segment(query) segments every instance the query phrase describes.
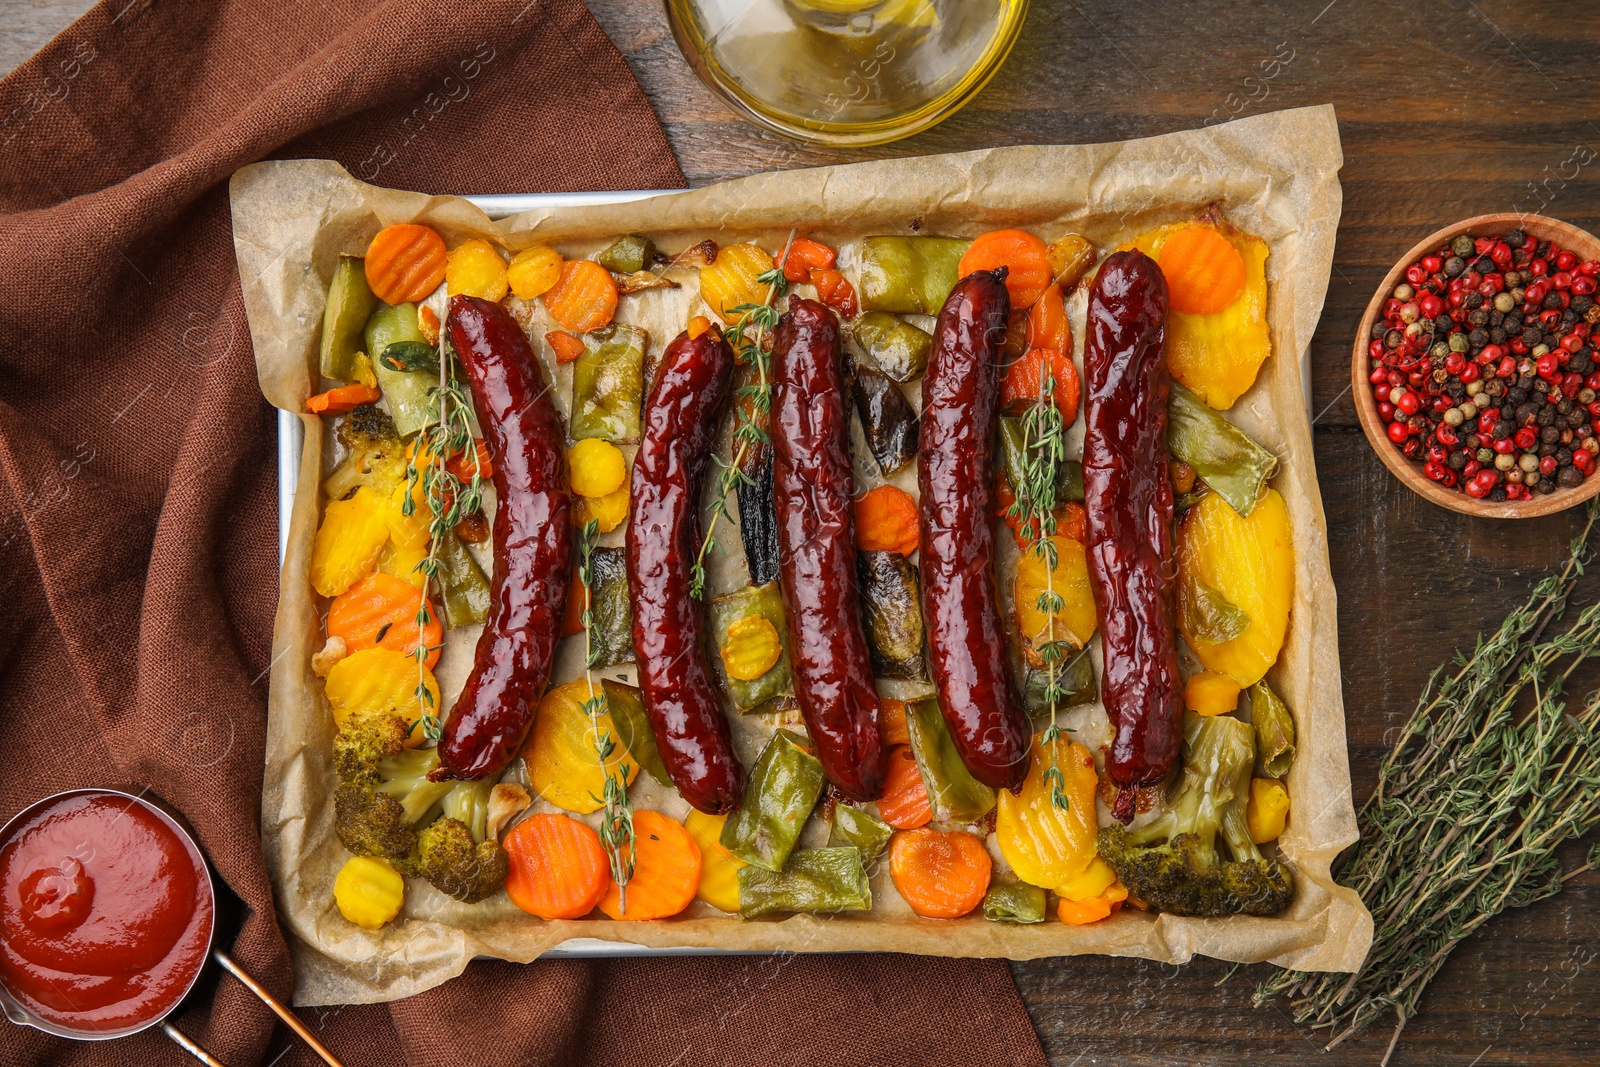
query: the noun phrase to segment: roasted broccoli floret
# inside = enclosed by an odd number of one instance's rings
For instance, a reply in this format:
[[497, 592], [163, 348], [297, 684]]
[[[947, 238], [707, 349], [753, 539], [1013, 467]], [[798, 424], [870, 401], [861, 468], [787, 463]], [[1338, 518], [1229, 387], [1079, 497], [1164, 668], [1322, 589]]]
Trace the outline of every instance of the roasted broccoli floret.
[[323, 483], [329, 499], [341, 499], [358, 486], [369, 485], [386, 493], [391, 492], [405, 482], [407, 462], [404, 445], [390, 416], [375, 405], [360, 405], [339, 421], [336, 431], [337, 438], [346, 451], [345, 457]]
[[395, 715], [354, 716], [343, 724], [334, 743], [334, 761], [341, 780], [335, 796], [335, 826], [342, 841], [354, 854], [386, 858], [404, 872], [425, 878], [442, 891], [469, 903], [484, 899], [503, 887], [509, 865], [496, 837], [488, 833], [492, 782], [429, 781], [428, 773], [440, 764], [436, 749], [406, 749], [407, 724]]
[[1167, 811], [1147, 825], [1130, 830], [1114, 825], [1099, 832], [1099, 852], [1130, 892], [1161, 911], [1183, 916], [1219, 917], [1237, 914], [1272, 916], [1284, 910], [1293, 900], [1293, 880], [1287, 865], [1265, 857], [1251, 840], [1245, 819], [1254, 753], [1253, 727], [1229, 716], [1201, 717], [1190, 713], [1185, 720], [1186, 756], [1177, 792]]
[[495, 893], [504, 885], [508, 871], [508, 857], [495, 838], [487, 836], [489, 802], [494, 783], [489, 781], [450, 783], [452, 787], [444, 799], [442, 815], [419, 831], [412, 866], [415, 873], [425, 878], [442, 891], [468, 903], [480, 901]]
[[342, 725], [334, 742], [334, 762], [341, 781], [335, 796], [335, 828], [346, 847], [356, 854], [382, 857], [404, 866], [416, 846], [415, 826], [451, 791], [452, 783], [428, 782], [427, 773], [439, 763], [436, 750], [404, 748], [408, 726], [399, 716], [390, 714], [353, 716]]

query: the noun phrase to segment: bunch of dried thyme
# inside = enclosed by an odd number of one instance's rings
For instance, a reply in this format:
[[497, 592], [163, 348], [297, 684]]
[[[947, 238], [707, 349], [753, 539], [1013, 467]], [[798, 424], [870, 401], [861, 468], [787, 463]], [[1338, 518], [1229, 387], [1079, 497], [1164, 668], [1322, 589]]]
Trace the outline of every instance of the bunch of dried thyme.
[[1296, 1021], [1331, 1031], [1330, 1050], [1391, 1011], [1397, 1020], [1385, 1064], [1428, 984], [1458, 945], [1498, 913], [1552, 896], [1571, 878], [1600, 865], [1600, 844], [1590, 850], [1583, 865], [1564, 872], [1556, 849], [1600, 825], [1600, 690], [1570, 710], [1562, 694], [1577, 666], [1600, 651], [1600, 602], [1583, 610], [1567, 630], [1547, 638], [1584, 570], [1589, 536], [1600, 510], [1592, 503], [1562, 571], [1540, 581], [1529, 601], [1473, 650], [1433, 672], [1412, 716], [1380, 768], [1377, 788], [1358, 815], [1360, 838], [1337, 873], [1338, 882], [1358, 891], [1375, 918], [1374, 944], [1356, 974], [1283, 971], [1256, 989], [1256, 1003], [1286, 996]]

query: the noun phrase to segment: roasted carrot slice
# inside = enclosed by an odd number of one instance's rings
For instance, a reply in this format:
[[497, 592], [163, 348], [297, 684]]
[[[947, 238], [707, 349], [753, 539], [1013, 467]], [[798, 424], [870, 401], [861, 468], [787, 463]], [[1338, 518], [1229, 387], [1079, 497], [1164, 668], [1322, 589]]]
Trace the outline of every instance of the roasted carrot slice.
[[837, 269], [812, 268], [809, 274], [809, 280], [816, 289], [821, 302], [835, 310], [844, 320], [854, 319], [859, 313], [858, 301], [854, 288]]
[[894, 747], [888, 753], [886, 778], [883, 794], [877, 802], [880, 818], [896, 829], [911, 829], [926, 825], [932, 818], [931, 805], [915, 759], [908, 745], [901, 744]]
[[854, 501], [855, 532], [858, 548], [868, 551], [896, 551], [908, 556], [917, 551], [919, 540], [918, 510], [916, 502], [907, 492], [891, 485], [880, 485]]
[[559, 331], [553, 331], [545, 334], [545, 340], [549, 344], [556, 354], [557, 364], [564, 364], [574, 362], [584, 353], [586, 347], [582, 339], [572, 334]]
[[974, 835], [963, 831], [946, 832], [926, 827], [895, 834], [890, 847], [890, 871], [896, 889], [916, 913], [925, 917], [952, 919], [966, 915], [978, 906], [989, 886], [992, 872], [992, 861], [982, 841]]
[[601, 911], [613, 919], [646, 920], [665, 918], [678, 914], [694, 900], [700, 882], [702, 859], [699, 847], [682, 823], [654, 811], [638, 810], [633, 813], [634, 841], [633, 855], [634, 869], [626, 888], [626, 908], [624, 912], [621, 890], [612, 881], [598, 904]]
[[1070, 426], [1076, 418], [1080, 399], [1081, 385], [1077, 370], [1068, 351], [1036, 348], [1029, 351], [1009, 365], [1001, 381], [1001, 407], [1008, 415], [1021, 415], [1038, 400], [1042, 391], [1042, 379], [1047, 367], [1053, 370], [1054, 380], [1052, 394], [1055, 405], [1061, 410], [1065, 424]]
[[1212, 227], [1198, 224], [1180, 229], [1167, 238], [1160, 251], [1158, 262], [1167, 281], [1172, 309], [1181, 313], [1210, 314], [1222, 311], [1236, 300], [1245, 286], [1245, 265], [1240, 252], [1225, 236]]
[[905, 701], [889, 698], [880, 698], [879, 725], [883, 743], [887, 746], [908, 745], [910, 740], [906, 717], [907, 705]]
[[433, 292], [444, 279], [447, 263], [447, 251], [442, 237], [430, 227], [418, 224], [398, 224], [383, 228], [372, 239], [363, 263], [368, 284], [374, 294], [389, 304], [420, 301]]
[[543, 296], [548, 310], [557, 323], [572, 333], [581, 333], [601, 328], [610, 323], [615, 313], [619, 295], [616, 283], [605, 268], [590, 260], [570, 260], [563, 263], [558, 280]]
[[[366, 576], [331, 602], [327, 622], [328, 636], [343, 638], [349, 653], [379, 646], [408, 655], [419, 646], [417, 616], [424, 603], [422, 589], [401, 577], [379, 571]], [[443, 635], [439, 614], [429, 605], [429, 622], [420, 630], [429, 650], [425, 665], [431, 669], [439, 658]]]
[[1004, 265], [1008, 271], [1005, 281], [1013, 310], [1031, 308], [1052, 282], [1053, 275], [1045, 243], [1040, 238], [1019, 229], [1002, 229], [985, 233], [973, 241], [959, 262], [958, 273], [962, 278], [977, 270], [993, 270]]
[[1064, 298], [1060, 288], [1053, 284], [1046, 288], [1029, 312], [1026, 340], [1027, 349], [1046, 349], [1062, 353], [1071, 351], [1070, 326], [1065, 309]]
[[506, 890], [509, 897], [520, 909], [547, 920], [581, 918], [593, 910], [612, 883], [606, 855], [595, 829], [565, 815], [549, 813], [532, 815], [517, 824], [503, 840], [509, 863]]
[[306, 406], [309, 413], [330, 415], [347, 413], [360, 405], [374, 402], [380, 398], [381, 392], [375, 387], [359, 383], [334, 388], [309, 398]]

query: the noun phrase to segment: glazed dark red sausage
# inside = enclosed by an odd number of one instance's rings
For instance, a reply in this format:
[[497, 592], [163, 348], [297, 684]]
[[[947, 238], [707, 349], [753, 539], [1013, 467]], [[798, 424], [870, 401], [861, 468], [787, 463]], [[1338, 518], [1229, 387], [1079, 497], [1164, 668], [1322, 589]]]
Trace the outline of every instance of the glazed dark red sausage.
[[738, 809], [744, 778], [706, 661], [702, 602], [691, 595], [691, 569], [698, 552], [700, 533], [696, 513], [702, 477], [728, 393], [735, 358], [725, 340], [713, 330], [692, 339], [681, 333], [666, 349], [646, 403], [642, 441], [632, 469], [631, 508], [627, 531], [627, 557], [634, 647], [643, 702], [666, 768], [683, 797], [697, 809], [714, 815]]
[[444, 727], [438, 748], [441, 765], [433, 774], [440, 778], [482, 779], [500, 771], [519, 752], [547, 683], [565, 610], [572, 548], [564, 431], [538, 361], [521, 327], [498, 304], [459, 294], [451, 298], [448, 314], [449, 336], [471, 386], [475, 412], [493, 462], [493, 479], [497, 501], [493, 530], [495, 551], [489, 612], [475, 652], [474, 666]]
[[1170, 772], [1178, 756], [1182, 731], [1182, 699], [1173, 620], [1173, 496], [1167, 442], [1169, 379], [1163, 333], [1168, 315], [1168, 288], [1157, 263], [1139, 251], [1111, 254], [1100, 268], [1089, 297], [1084, 363], [1086, 423], [1084, 466], [1088, 568], [1100, 623], [1104, 663], [1102, 695], [1115, 734], [1106, 760], [1109, 779], [1120, 788], [1112, 812], [1126, 823], [1134, 813], [1135, 788], [1160, 781]]
[[922, 594], [933, 674], [942, 710], [962, 760], [975, 777], [994, 788], [1020, 789], [1029, 765], [1031, 729], [1010, 682], [1006, 662], [1006, 640], [997, 605], [991, 501], [991, 460], [997, 408], [999, 359], [1010, 309], [1003, 270], [974, 272], [955, 286], [940, 312], [923, 387], [919, 445], [920, 539]]
[[871, 801], [881, 796], [886, 768], [878, 720], [879, 705], [857, 597], [856, 550], [853, 526], [853, 473], [849, 447], [849, 417], [839, 325], [832, 311], [816, 301], [795, 299], [774, 332], [772, 424], [774, 501], [778, 527], [780, 584], [787, 613], [796, 699], [826, 776], [841, 793], [856, 801]]

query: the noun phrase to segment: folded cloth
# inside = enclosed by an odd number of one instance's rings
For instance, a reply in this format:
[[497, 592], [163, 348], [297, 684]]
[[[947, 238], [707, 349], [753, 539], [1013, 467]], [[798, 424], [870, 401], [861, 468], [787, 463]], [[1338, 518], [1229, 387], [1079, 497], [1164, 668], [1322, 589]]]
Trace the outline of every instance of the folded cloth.
[[[276, 587], [274, 421], [257, 385], [229, 226], [226, 181], [237, 167], [267, 157], [333, 157], [365, 181], [406, 188], [456, 193], [681, 186], [682, 173], [628, 66], [577, 0], [492, 0], [443, 6], [424, 0], [330, 0], [218, 5], [201, 0], [107, 0], [0, 83], [0, 257], [7, 282], [0, 310], [0, 646], [0, 818], [53, 791], [98, 783], [150, 788], [188, 814], [220, 877], [243, 903], [227, 931], [235, 958], [285, 1000], [294, 985], [290, 957], [276, 919], [258, 831], [267, 672]], [[1043, 1063], [1041, 1051], [1003, 963], [892, 956], [788, 957], [475, 964], [454, 983], [393, 1005], [306, 1011], [323, 1040], [349, 1064], [602, 1063]], [[232, 978], [210, 978], [174, 1021], [232, 1067], [312, 1061]], [[17, 1026], [0, 1029], [0, 1063], [138, 1064], [188, 1062], [158, 1032], [101, 1045], [71, 1044]]]

